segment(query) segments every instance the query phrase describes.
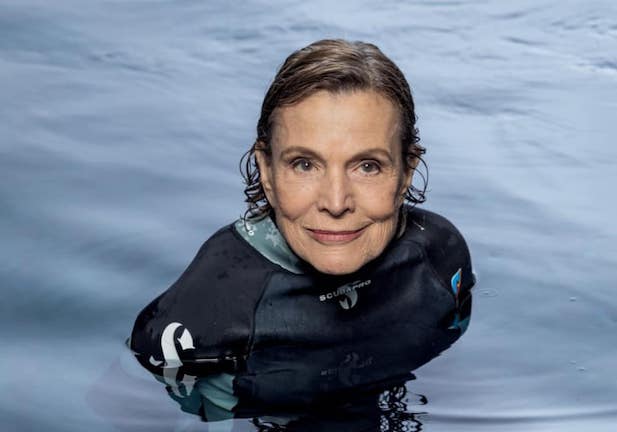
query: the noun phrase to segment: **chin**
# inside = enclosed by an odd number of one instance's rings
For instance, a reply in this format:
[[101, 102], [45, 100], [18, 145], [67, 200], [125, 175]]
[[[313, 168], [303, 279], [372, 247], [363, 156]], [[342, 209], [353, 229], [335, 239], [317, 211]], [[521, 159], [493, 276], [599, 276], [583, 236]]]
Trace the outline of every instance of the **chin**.
[[361, 268], [364, 263], [352, 263], [348, 262], [332, 261], [318, 260], [315, 262], [309, 262], [316, 270], [322, 273], [326, 274], [339, 276], [349, 274], [354, 272]]

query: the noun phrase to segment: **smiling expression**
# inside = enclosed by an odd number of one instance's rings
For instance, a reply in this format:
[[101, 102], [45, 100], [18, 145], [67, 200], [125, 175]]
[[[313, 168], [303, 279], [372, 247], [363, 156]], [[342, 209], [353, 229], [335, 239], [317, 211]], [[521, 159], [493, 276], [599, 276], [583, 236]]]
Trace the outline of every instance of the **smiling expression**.
[[357, 91], [337, 93], [319, 91], [296, 104], [278, 109], [275, 114], [270, 156], [261, 151], [256, 152], [263, 189], [275, 215], [277, 226], [293, 251], [319, 271], [328, 274], [347, 274], [355, 271], [382, 253], [397, 230], [399, 209], [403, 202], [403, 195], [411, 180], [412, 172], [403, 161], [397, 107], [386, 98], [373, 91]]

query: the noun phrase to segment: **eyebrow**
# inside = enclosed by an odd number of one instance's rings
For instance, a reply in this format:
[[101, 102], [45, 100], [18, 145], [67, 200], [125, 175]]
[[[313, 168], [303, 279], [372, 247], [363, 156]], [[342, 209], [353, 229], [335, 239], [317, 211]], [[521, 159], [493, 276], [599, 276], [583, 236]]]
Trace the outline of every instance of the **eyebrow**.
[[392, 163], [393, 159], [391, 153], [381, 148], [371, 148], [361, 152], [357, 154], [353, 157], [354, 160], [367, 159], [379, 155], [386, 159]]
[[[355, 160], [368, 159], [374, 157], [378, 155], [386, 159], [393, 164], [393, 159], [391, 153], [381, 148], [371, 148], [362, 151], [354, 155], [350, 160]], [[287, 155], [296, 153], [309, 156], [319, 160], [324, 160], [324, 158], [312, 149], [307, 147], [299, 146], [293, 146], [288, 148], [287, 148], [281, 152], [280, 157], [284, 158], [289, 156]]]
[[321, 160], [323, 159], [318, 153], [311, 149], [307, 147], [299, 146], [292, 146], [283, 150], [280, 155], [281, 158], [285, 158], [290, 154], [299, 153], [297, 154], [308, 155], [314, 158]]

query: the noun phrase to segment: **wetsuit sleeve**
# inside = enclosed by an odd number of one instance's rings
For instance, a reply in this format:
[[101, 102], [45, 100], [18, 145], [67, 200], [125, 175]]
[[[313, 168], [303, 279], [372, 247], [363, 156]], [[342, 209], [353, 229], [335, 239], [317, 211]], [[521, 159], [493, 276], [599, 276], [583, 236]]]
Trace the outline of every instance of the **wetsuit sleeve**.
[[467, 244], [461, 233], [449, 220], [435, 213], [424, 210], [417, 213], [413, 212], [411, 222], [422, 228], [424, 248], [429, 262], [437, 276], [445, 287], [450, 290], [457, 300], [465, 298], [475, 283], [475, 276], [473, 272], [470, 254]]
[[265, 260], [234, 232], [233, 226], [229, 225], [215, 234], [202, 246], [197, 255], [180, 277], [171, 287], [142, 310], [135, 322], [130, 341], [130, 347], [141, 359], [142, 365], [146, 362], [155, 367], [174, 367], [183, 365], [184, 371], [193, 366], [207, 369], [224, 364], [234, 366], [236, 359], [246, 355], [253, 327], [255, 305], [259, 299], [271, 269]]
[[172, 357], [177, 357], [176, 362], [180, 361], [180, 354], [190, 349], [193, 344], [185, 337], [183, 345], [177, 346], [178, 339], [182, 332], [186, 319], [186, 315], [191, 313], [187, 308], [198, 299], [186, 289], [187, 284], [194, 285], [191, 281], [191, 276], [202, 266], [207, 246], [207, 242], [202, 246], [193, 260], [176, 282], [144, 308], [137, 317], [130, 338], [130, 347], [136, 354], [140, 355], [142, 365], [151, 369], [161, 367]]

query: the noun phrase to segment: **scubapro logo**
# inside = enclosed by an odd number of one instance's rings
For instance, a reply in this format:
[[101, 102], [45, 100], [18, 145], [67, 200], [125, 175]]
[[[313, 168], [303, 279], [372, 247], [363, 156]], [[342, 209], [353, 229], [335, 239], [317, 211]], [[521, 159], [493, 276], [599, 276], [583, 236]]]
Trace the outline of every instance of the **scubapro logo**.
[[358, 296], [357, 292], [354, 290], [344, 295], [343, 298], [339, 299], [339, 303], [342, 308], [345, 309], [351, 309], [356, 304]]
[[319, 300], [322, 302], [333, 299], [338, 298], [338, 302], [341, 307], [346, 310], [353, 308], [356, 304], [358, 300], [358, 294], [357, 289], [367, 286], [371, 284], [371, 280], [366, 280], [362, 281], [357, 281], [341, 286], [335, 290], [319, 296]]

